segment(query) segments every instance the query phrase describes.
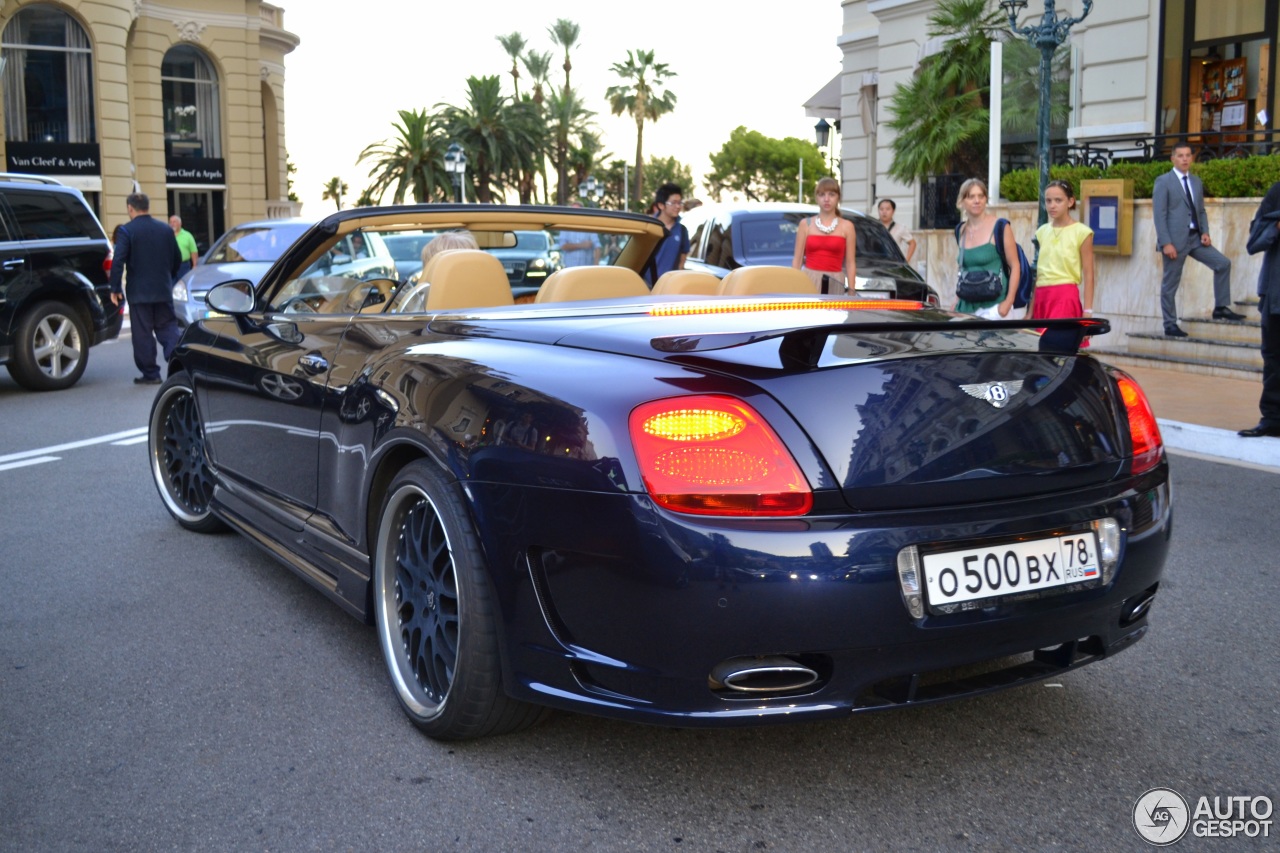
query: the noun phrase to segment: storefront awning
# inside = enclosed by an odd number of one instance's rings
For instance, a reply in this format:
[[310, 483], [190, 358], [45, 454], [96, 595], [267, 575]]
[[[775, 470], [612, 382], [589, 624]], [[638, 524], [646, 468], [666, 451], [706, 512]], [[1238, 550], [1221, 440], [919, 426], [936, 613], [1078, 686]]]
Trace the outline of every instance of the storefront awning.
[[804, 103], [805, 115], [809, 117], [822, 118], [834, 121], [841, 120], [841, 80], [842, 74], [838, 73], [816, 93]]

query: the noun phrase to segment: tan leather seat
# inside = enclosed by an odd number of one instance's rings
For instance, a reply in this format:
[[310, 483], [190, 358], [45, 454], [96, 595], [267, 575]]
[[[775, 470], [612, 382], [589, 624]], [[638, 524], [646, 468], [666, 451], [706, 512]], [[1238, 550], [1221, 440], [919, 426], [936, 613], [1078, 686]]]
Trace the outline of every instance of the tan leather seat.
[[613, 266], [582, 266], [561, 269], [549, 276], [538, 291], [535, 303], [575, 301], [640, 296], [648, 296], [651, 291], [639, 274], [627, 267]]
[[708, 296], [717, 294], [721, 281], [714, 275], [706, 271], [682, 269], [669, 271], [661, 275], [655, 283], [652, 291], [653, 295], [697, 295]]
[[512, 305], [514, 301], [508, 279], [501, 262], [491, 254], [480, 250], [461, 249], [442, 252], [433, 257], [423, 271], [421, 280], [430, 283], [424, 307], [425, 311]]
[[814, 295], [818, 292], [805, 272], [790, 267], [768, 266], [748, 266], [734, 269], [721, 281], [718, 294], [726, 296], [744, 296], [788, 293]]

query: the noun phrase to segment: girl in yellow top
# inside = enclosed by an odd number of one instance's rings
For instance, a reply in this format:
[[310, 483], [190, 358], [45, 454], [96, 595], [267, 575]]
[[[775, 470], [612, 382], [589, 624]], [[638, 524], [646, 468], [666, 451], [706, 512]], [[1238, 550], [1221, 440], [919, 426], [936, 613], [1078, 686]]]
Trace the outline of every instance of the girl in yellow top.
[[[1074, 192], [1069, 181], [1055, 180], [1048, 183], [1045, 192], [1045, 206], [1050, 220], [1035, 232], [1039, 247], [1036, 282], [1030, 319], [1075, 318], [1092, 314], [1095, 287], [1093, 233], [1089, 227], [1072, 219], [1071, 212], [1075, 205]], [[1083, 284], [1083, 300], [1079, 289]], [[1087, 338], [1081, 346], [1088, 346]]]

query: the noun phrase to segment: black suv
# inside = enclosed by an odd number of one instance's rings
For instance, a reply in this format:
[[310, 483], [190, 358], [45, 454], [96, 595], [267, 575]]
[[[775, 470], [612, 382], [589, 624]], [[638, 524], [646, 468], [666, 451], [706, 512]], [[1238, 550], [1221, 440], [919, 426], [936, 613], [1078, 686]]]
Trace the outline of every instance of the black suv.
[[[709, 271], [722, 278], [731, 270], [741, 266], [764, 265], [791, 266], [797, 230], [802, 219], [818, 214], [818, 206], [809, 204], [760, 202], [731, 204], [706, 204], [690, 211], [680, 218], [689, 231], [692, 246], [684, 268]], [[881, 222], [862, 213], [842, 208], [840, 213], [854, 224], [856, 235], [856, 294], [865, 297], [893, 297], [919, 301], [935, 307], [940, 304], [938, 295], [904, 259], [898, 247]]]
[[42, 176], [0, 173], [0, 358], [16, 382], [30, 390], [59, 390], [75, 384], [86, 369], [89, 347], [118, 336], [123, 320], [120, 308], [111, 303], [109, 281], [111, 245], [101, 225], [79, 191]]

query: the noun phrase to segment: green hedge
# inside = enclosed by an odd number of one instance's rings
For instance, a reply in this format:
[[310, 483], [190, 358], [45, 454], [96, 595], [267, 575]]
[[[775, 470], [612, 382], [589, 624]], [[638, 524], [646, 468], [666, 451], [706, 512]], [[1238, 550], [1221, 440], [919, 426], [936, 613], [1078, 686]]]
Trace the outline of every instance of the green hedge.
[[[1206, 197], [1227, 198], [1251, 198], [1264, 196], [1270, 187], [1280, 179], [1280, 153], [1265, 156], [1222, 159], [1193, 164], [1191, 171], [1202, 179]], [[1168, 161], [1141, 163], [1119, 161], [1106, 170], [1091, 166], [1053, 166], [1050, 171], [1050, 178], [1070, 181], [1079, 198], [1081, 180], [1098, 179], [1132, 179], [1134, 199], [1147, 199], [1151, 198], [1154, 181], [1172, 167]], [[1023, 169], [1013, 171], [1003, 176], [1000, 183], [1001, 196], [1011, 201], [1034, 201], [1038, 200], [1039, 170]]]

